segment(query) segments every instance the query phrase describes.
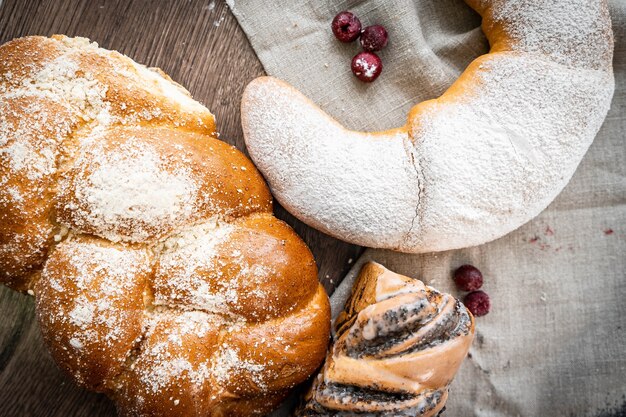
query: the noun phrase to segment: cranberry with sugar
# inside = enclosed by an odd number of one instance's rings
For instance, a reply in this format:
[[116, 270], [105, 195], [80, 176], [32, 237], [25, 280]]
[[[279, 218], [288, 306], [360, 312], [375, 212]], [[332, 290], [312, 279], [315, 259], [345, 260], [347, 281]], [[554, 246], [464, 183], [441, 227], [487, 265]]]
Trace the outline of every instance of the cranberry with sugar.
[[477, 290], [482, 287], [483, 281], [483, 277], [481, 272], [475, 266], [465, 264], [458, 268], [454, 273], [454, 280], [458, 288], [465, 291], [473, 291]]
[[332, 22], [331, 27], [335, 36], [339, 41], [347, 43], [351, 42], [357, 39], [361, 33], [362, 26], [360, 20], [352, 12], [344, 11], [336, 15]]
[[376, 54], [369, 52], [361, 52], [354, 57], [352, 61], [351, 67], [353, 74], [363, 82], [372, 82], [378, 78], [382, 71], [383, 66], [380, 58]]
[[478, 317], [483, 316], [489, 313], [490, 307], [490, 300], [488, 294], [483, 291], [480, 290], [469, 293], [464, 299], [464, 304], [474, 316]]
[[362, 32], [360, 42], [364, 50], [371, 52], [378, 51], [382, 50], [387, 44], [388, 40], [388, 34], [386, 30], [383, 26], [379, 25], [373, 25], [365, 28]]

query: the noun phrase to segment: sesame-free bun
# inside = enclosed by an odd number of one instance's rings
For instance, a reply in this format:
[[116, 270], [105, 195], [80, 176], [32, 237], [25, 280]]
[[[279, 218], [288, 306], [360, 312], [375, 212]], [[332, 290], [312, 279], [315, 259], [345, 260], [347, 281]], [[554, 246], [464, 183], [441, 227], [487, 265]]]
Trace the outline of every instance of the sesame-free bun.
[[37, 315], [44, 338], [58, 366], [83, 387], [105, 393], [115, 400], [121, 416], [257, 416], [271, 411], [293, 387], [307, 379], [323, 361], [329, 337], [330, 309], [327, 295], [317, 280], [317, 269], [310, 250], [287, 224], [273, 217], [271, 195], [259, 172], [241, 152], [216, 138], [214, 116], [160, 70], [149, 69], [116, 52], [104, 50], [85, 39], [56, 36], [20, 38], [0, 47], [0, 282], [36, 295]]

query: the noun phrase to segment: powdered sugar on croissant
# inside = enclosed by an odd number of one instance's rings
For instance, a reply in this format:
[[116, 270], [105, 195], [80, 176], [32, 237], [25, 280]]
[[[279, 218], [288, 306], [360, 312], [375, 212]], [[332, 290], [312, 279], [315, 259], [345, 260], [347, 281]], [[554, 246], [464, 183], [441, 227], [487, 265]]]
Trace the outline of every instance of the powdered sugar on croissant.
[[305, 380], [323, 361], [330, 329], [328, 296], [317, 280], [317, 270], [310, 251], [288, 225], [273, 217], [270, 192], [252, 163], [233, 147], [214, 138], [214, 116], [159, 70], [150, 70], [115, 52], [104, 50], [85, 40], [58, 36], [21, 38], [0, 46], [0, 281], [14, 288], [34, 292], [41, 330], [55, 360], [78, 384], [113, 397], [122, 416], [264, 415], [282, 400], [290, 388]]
[[476, 245], [499, 237], [519, 227], [542, 211], [568, 182], [599, 129], [608, 110], [614, 87], [612, 68], [613, 35], [606, 0], [466, 0], [483, 18], [483, 29], [492, 46], [489, 54], [477, 58], [440, 98], [418, 104], [410, 111], [405, 127], [375, 134], [349, 131], [284, 82], [266, 76], [248, 85], [242, 101], [242, 122], [248, 151], [269, 183], [277, 200], [299, 219], [331, 235], [356, 244], [413, 252], [439, 251]]

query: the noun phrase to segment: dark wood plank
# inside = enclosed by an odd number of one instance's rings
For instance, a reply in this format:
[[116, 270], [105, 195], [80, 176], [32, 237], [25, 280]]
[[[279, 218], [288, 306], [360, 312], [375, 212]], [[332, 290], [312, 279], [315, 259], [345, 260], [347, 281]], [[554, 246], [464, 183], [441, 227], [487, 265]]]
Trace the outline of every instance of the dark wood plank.
[[[194, 97], [209, 107], [216, 116], [222, 139], [245, 151], [240, 124], [239, 103], [243, 89], [250, 80], [263, 74], [263, 69], [238, 24], [223, 1], [195, 0], [0, 0], [0, 43], [22, 36], [35, 34], [48, 35], [59, 33], [90, 38], [106, 48], [117, 50], [144, 64], [159, 67], [190, 90]], [[33, 299], [0, 286], [0, 416], [15, 417], [86, 417], [115, 416], [115, 411], [111, 402], [102, 395], [90, 393], [74, 386], [56, 367], [45, 349], [34, 316]], [[330, 292], [349, 268], [349, 259], [355, 259], [361, 252], [361, 248], [338, 241], [302, 224], [277, 205], [276, 214], [293, 226], [311, 247], [320, 268], [320, 278]]]

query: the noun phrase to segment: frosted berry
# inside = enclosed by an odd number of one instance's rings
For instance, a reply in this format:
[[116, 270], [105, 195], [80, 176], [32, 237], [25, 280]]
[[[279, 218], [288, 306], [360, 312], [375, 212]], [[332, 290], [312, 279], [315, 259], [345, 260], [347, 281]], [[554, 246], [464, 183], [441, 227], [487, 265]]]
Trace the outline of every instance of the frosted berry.
[[483, 278], [482, 273], [478, 269], [471, 265], [463, 265], [454, 272], [454, 280], [458, 288], [465, 291], [473, 291], [477, 290], [482, 287], [483, 282]]
[[361, 52], [354, 57], [351, 65], [352, 71], [357, 78], [364, 82], [372, 82], [378, 78], [382, 71], [383, 67], [381, 59], [376, 54], [369, 52]]
[[381, 50], [387, 45], [388, 39], [388, 34], [386, 30], [383, 26], [379, 25], [373, 25], [365, 28], [362, 32], [360, 42], [364, 50], [372, 52]]
[[481, 290], [468, 293], [464, 299], [464, 304], [470, 311], [475, 317], [483, 316], [489, 313], [490, 307], [490, 300], [488, 294]]
[[352, 42], [358, 38], [361, 33], [362, 26], [360, 20], [352, 12], [344, 11], [336, 15], [332, 22], [331, 27], [335, 36], [339, 41], [347, 43]]

